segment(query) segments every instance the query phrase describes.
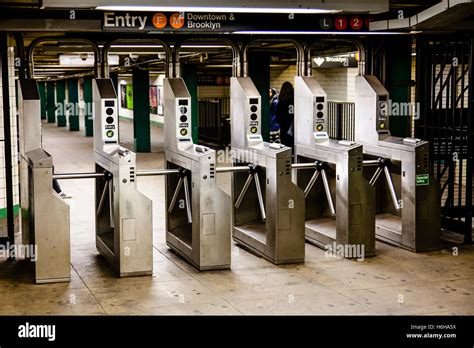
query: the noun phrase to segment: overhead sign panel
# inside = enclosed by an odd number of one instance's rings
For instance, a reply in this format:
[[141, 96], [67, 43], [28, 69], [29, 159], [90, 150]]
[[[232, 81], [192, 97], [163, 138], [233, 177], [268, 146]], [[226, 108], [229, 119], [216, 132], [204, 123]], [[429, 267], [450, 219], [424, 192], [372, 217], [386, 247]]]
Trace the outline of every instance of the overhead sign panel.
[[367, 15], [357, 14], [353, 15], [347, 14], [341, 15], [315, 14], [249, 13], [216, 13], [194, 12], [129, 12], [103, 11], [102, 30], [107, 31], [162, 32], [206, 32], [213, 33], [218, 32], [255, 31], [310, 31], [333, 32], [367, 32], [370, 19]]

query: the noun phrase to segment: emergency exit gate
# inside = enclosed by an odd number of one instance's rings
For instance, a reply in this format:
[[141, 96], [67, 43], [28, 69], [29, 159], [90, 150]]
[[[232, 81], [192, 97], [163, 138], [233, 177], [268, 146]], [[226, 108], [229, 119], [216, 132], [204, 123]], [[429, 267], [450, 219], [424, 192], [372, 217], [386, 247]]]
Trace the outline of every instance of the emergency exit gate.
[[472, 188], [474, 167], [473, 158], [474, 109], [473, 82], [473, 55], [474, 37], [461, 37], [441, 39], [423, 38], [417, 40], [417, 65], [416, 69], [417, 95], [416, 100], [420, 102], [420, 119], [415, 122], [415, 136], [430, 141], [431, 174], [439, 181], [442, 195], [441, 206], [441, 215], [443, 227], [462, 234], [466, 243], [472, 243], [473, 215], [473, 192]]

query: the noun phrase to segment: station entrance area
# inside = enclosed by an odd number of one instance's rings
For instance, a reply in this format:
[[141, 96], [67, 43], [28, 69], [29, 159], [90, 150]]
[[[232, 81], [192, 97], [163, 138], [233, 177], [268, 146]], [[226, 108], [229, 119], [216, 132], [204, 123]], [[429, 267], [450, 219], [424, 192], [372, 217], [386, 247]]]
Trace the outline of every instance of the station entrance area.
[[[140, 177], [137, 188], [153, 199], [153, 273], [152, 277], [117, 278], [96, 250], [93, 219], [87, 218], [94, 214], [93, 200], [94, 179], [69, 181], [62, 182], [63, 189], [74, 197], [68, 201], [71, 211], [71, 283], [48, 284], [48, 289], [32, 284], [26, 272], [27, 263], [2, 261], [0, 271], [0, 289], [7, 304], [0, 308], [0, 314], [75, 314], [303, 314], [339, 315], [416, 314], [473, 314], [466, 302], [473, 290], [474, 269], [460, 267], [474, 263], [474, 254], [471, 246], [460, 247], [458, 257], [452, 257], [452, 251], [446, 249], [428, 253], [414, 253], [376, 241], [377, 256], [359, 261], [340, 258], [336, 249], [333, 255], [311, 244], [305, 244], [305, 264], [277, 266], [232, 244], [232, 269], [202, 273], [168, 248], [165, 239], [165, 224], [164, 177]], [[92, 139], [76, 133], [71, 133], [54, 125], [43, 124], [43, 146], [54, 158], [58, 172], [91, 172], [94, 167]], [[137, 154], [137, 169], [142, 170], [163, 167], [165, 157], [163, 152]], [[121, 121], [122, 146], [131, 146], [132, 130], [129, 121]], [[218, 175], [218, 185], [230, 195], [230, 173]], [[162, 128], [153, 128], [152, 138], [162, 136]], [[404, 297], [404, 303], [399, 303], [399, 295]]]

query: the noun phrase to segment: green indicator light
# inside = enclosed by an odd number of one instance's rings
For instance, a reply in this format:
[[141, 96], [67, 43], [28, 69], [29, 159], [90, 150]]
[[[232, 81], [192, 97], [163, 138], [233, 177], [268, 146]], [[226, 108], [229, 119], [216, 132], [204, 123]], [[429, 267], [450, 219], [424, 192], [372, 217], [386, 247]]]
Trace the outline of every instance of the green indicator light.
[[110, 130], [106, 132], [106, 136], [110, 138], [114, 136], [114, 132], [111, 130]]

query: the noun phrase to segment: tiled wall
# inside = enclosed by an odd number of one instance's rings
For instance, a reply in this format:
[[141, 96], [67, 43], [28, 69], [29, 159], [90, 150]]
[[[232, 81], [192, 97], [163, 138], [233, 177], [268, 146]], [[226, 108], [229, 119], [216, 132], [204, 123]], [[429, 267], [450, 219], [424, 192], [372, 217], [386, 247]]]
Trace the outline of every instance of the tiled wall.
[[[9, 42], [8, 55], [9, 92], [10, 98], [10, 113], [12, 153], [13, 195], [14, 193], [14, 200], [15, 212], [18, 212], [19, 198], [19, 183], [18, 160], [17, 131], [17, 110], [16, 101], [15, 80], [14, 57], [14, 51], [13, 42]], [[6, 190], [5, 167], [4, 129], [3, 110], [3, 95], [2, 72], [0, 69], [0, 236], [6, 236]], [[19, 227], [18, 223], [14, 223], [18, 230]], [[19, 220], [16, 216], [17, 222]]]
[[[313, 75], [318, 81], [328, 95], [328, 100], [333, 101], [340, 101], [344, 102], [348, 101], [353, 102], [355, 99], [355, 77], [358, 72], [358, 68], [325, 68], [323, 69], [313, 69]], [[296, 66], [294, 65], [284, 67], [272, 67], [270, 73], [270, 86], [279, 90], [280, 90], [282, 83], [286, 81], [293, 83], [296, 72]]]
[[327, 94], [330, 101], [351, 102], [355, 102], [355, 77], [358, 73], [358, 68], [327, 68], [325, 69], [313, 69], [313, 75], [318, 81]]

